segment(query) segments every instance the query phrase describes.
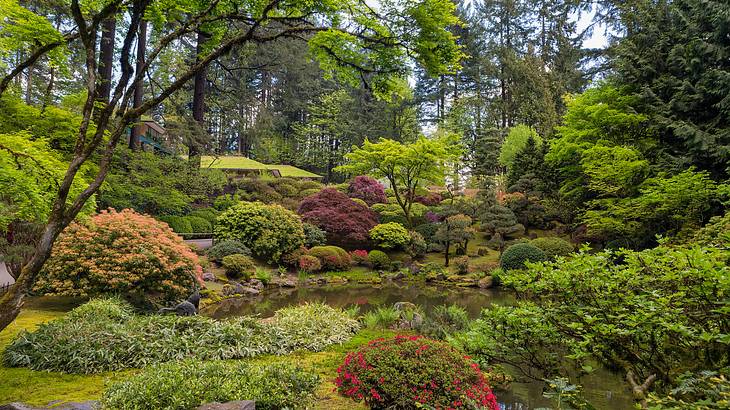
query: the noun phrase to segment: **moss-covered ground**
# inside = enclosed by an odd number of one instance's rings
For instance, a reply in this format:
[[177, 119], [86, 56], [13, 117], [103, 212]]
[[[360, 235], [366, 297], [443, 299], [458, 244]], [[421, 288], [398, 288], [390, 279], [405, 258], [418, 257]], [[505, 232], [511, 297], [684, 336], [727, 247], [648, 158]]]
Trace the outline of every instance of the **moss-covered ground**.
[[[9, 368], [0, 364], [0, 404], [12, 402], [23, 402], [35, 405], [46, 405], [52, 402], [62, 402], [95, 400], [99, 399], [108, 384], [127, 377], [135, 371], [130, 370], [92, 375], [73, 375], [54, 372], [35, 371], [24, 368]], [[334, 390], [333, 380], [336, 376], [336, 370], [347, 352], [373, 339], [393, 335], [392, 331], [361, 330], [345, 344], [332, 346], [322, 352], [315, 353], [303, 351], [284, 356], [264, 356], [251, 359], [259, 363], [289, 362], [321, 375], [321, 384], [317, 392], [316, 409], [355, 409], [366, 408], [340, 396]], [[0, 333], [0, 352], [23, 330], [32, 330], [42, 323], [58, 318], [65, 313], [58, 311], [33, 308], [23, 310], [14, 323]]]

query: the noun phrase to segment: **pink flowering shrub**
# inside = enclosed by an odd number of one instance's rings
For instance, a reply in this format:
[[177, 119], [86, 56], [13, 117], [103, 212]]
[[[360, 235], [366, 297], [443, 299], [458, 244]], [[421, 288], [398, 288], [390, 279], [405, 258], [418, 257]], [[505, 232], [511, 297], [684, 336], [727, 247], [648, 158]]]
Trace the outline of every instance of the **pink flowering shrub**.
[[397, 336], [391, 339], [376, 339], [354, 351], [347, 354], [343, 363], [337, 370], [338, 374], [335, 383], [340, 394], [359, 402], [363, 401], [371, 408], [415, 408], [417, 403], [439, 409], [477, 408], [498, 409], [497, 402], [484, 374], [480, 370], [478, 365], [446, 343], [419, 336]]
[[299, 269], [303, 272], [308, 273], [316, 273], [320, 271], [322, 267], [320, 260], [317, 257], [309, 255], [303, 255], [299, 257], [298, 265]]
[[118, 294], [132, 299], [149, 298], [155, 301], [178, 301], [188, 296], [196, 282], [202, 285], [202, 272], [197, 256], [167, 224], [128, 209], [118, 212], [114, 210], [103, 211], [83, 223], [74, 222], [58, 237], [51, 254], [36, 282], [34, 290], [45, 294], [88, 297], [105, 294]]
[[355, 250], [351, 252], [350, 251], [350, 255], [352, 260], [354, 264], [359, 265], [366, 265], [368, 262], [368, 251], [366, 250]]
[[387, 203], [387, 199], [383, 185], [374, 178], [367, 176], [356, 176], [350, 183], [348, 187], [348, 195], [352, 198], [356, 198], [361, 199], [366, 202], [368, 206], [378, 203]]
[[377, 215], [366, 206], [356, 202], [343, 193], [331, 188], [326, 188], [313, 195], [307, 197], [302, 200], [298, 211], [303, 221], [317, 226], [326, 232], [327, 243], [348, 248], [360, 247], [369, 244], [369, 231], [378, 223]]

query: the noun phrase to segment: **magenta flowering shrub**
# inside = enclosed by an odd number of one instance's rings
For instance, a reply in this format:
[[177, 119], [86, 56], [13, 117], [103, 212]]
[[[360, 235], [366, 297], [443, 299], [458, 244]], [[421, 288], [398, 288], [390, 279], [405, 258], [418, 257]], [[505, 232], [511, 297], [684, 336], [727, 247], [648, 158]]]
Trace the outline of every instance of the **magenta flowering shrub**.
[[419, 336], [404, 336], [400, 335], [390, 339], [376, 339], [354, 351], [347, 354], [342, 365], [337, 369], [338, 375], [335, 381], [339, 394], [359, 402], [363, 401], [371, 408], [416, 408], [415, 403], [441, 409], [476, 408], [499, 409], [496, 400], [485, 376], [481, 371], [478, 365], [446, 343]]
[[356, 176], [351, 182], [348, 188], [348, 195], [352, 198], [359, 198], [366, 202], [369, 206], [378, 203], [387, 203], [387, 199], [383, 185], [374, 178], [367, 176]]
[[326, 188], [313, 195], [306, 197], [301, 201], [298, 212], [303, 221], [317, 226], [327, 234], [327, 243], [347, 248], [364, 247], [368, 245], [369, 239], [369, 231], [378, 223], [377, 215], [366, 206], [351, 199], [346, 195], [332, 188]]

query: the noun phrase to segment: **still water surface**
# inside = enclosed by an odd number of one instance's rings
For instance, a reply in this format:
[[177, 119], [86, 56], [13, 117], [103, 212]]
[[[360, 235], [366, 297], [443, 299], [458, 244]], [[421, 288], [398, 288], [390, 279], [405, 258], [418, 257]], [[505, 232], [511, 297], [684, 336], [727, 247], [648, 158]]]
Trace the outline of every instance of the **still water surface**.
[[[274, 311], [282, 307], [316, 301], [322, 301], [332, 306], [346, 308], [357, 305], [362, 313], [379, 306], [390, 306], [399, 301], [405, 301], [421, 305], [427, 314], [436, 306], [454, 304], [462, 306], [472, 318], [477, 318], [481, 310], [495, 304], [512, 304], [515, 298], [507, 291], [491, 289], [487, 290], [467, 288], [450, 288], [404, 283], [385, 283], [380, 285], [362, 284], [336, 285], [310, 288], [280, 289], [265, 292], [255, 297], [227, 299], [203, 313], [219, 318], [256, 314], [265, 317], [272, 315]], [[599, 370], [583, 378], [578, 382], [583, 386], [585, 398], [600, 410], [620, 410], [632, 408], [631, 396], [621, 376], [606, 370]], [[543, 382], [513, 383], [509, 391], [495, 391], [503, 410], [532, 410], [551, 406], [551, 402], [542, 396]]]

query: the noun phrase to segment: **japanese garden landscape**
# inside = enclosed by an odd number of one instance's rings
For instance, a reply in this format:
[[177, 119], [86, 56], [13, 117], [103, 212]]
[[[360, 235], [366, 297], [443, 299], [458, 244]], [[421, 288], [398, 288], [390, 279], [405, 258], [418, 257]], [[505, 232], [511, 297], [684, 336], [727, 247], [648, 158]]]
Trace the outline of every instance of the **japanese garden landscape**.
[[277, 0], [0, 0], [0, 409], [679, 409], [730, 409], [730, 3], [719, 0], [372, 0], [281, 1]]

